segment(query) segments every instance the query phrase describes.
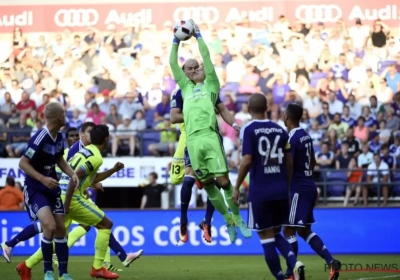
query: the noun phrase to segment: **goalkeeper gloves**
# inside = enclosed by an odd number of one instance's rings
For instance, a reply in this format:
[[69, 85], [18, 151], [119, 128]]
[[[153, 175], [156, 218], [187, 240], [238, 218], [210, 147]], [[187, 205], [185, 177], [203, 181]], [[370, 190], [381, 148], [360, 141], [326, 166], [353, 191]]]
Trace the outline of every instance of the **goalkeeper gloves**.
[[190, 20], [189, 20], [193, 26], [194, 28], [193, 32], [193, 36], [197, 37], [195, 38], [198, 39], [202, 37], [200, 31], [199, 27], [198, 27], [195, 23], [192, 19]]

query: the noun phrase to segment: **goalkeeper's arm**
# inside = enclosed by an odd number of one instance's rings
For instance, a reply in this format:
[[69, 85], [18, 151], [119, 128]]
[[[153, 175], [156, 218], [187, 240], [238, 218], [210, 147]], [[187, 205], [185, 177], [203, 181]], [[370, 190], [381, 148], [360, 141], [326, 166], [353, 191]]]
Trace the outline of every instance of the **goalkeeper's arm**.
[[184, 88], [185, 82], [187, 79], [183, 71], [179, 65], [178, 62], [178, 57], [179, 41], [175, 36], [174, 38], [170, 54], [169, 62], [170, 64], [171, 70], [175, 80], [181, 89]]

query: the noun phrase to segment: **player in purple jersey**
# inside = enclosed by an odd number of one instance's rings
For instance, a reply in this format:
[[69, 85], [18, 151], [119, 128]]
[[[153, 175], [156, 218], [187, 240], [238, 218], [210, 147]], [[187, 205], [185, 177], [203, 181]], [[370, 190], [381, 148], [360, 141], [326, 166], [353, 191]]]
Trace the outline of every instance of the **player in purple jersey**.
[[[0, 245], [3, 252], [3, 256], [8, 262], [11, 261], [11, 253], [13, 248], [19, 243], [27, 240], [33, 237], [37, 234], [43, 232], [41, 227], [40, 222], [33, 222], [16, 235], [10, 240], [4, 242]], [[77, 128], [68, 128], [65, 134], [67, 142], [68, 148], [63, 151], [68, 151], [68, 150], [73, 144], [79, 140], [79, 134]], [[59, 180], [61, 177], [61, 170], [57, 169], [57, 179]]]
[[68, 174], [75, 185], [79, 183], [77, 175], [63, 158], [63, 138], [62, 133], [58, 131], [65, 125], [65, 111], [61, 104], [56, 102], [47, 104], [45, 108], [46, 127], [40, 130], [31, 138], [25, 151], [19, 162], [19, 167], [26, 173], [24, 191], [26, 208], [30, 217], [33, 221], [37, 219], [40, 221], [43, 232], [41, 247], [43, 256], [45, 280], [50, 280], [55, 279], [52, 263], [53, 247], [53, 240], [55, 243], [55, 250], [59, 261], [59, 269], [60, 279], [67, 280], [71, 279], [67, 271], [69, 248], [68, 250], [64, 221], [65, 210], [60, 196], [61, 192], [56, 173], [56, 166], [57, 164], [64, 173]]
[[284, 279], [276, 247], [280, 251], [292, 268], [296, 280], [305, 280], [305, 269], [303, 264], [297, 260], [288, 241], [280, 234], [282, 225], [287, 224], [288, 210], [288, 188], [291, 180], [292, 160], [288, 141], [289, 137], [286, 131], [279, 125], [266, 119], [267, 101], [263, 94], [253, 94], [249, 100], [249, 112], [253, 119], [242, 128], [240, 137], [242, 142], [242, 157], [233, 198], [238, 205], [239, 189], [250, 170], [250, 178], [248, 200], [248, 228], [257, 231], [264, 251], [265, 260], [273, 276], [279, 280]]
[[75, 155], [81, 149], [85, 147], [85, 143], [86, 141], [88, 146], [90, 143], [90, 132], [92, 128], [96, 126], [96, 124], [92, 122], [86, 122], [82, 125], [80, 133], [80, 140], [70, 147], [67, 158], [66, 159], [67, 161]]
[[[311, 225], [315, 222], [313, 212], [317, 196], [317, 189], [313, 177], [313, 172], [316, 162], [314, 152], [312, 139], [305, 130], [300, 127], [300, 122], [303, 112], [303, 108], [297, 104], [293, 103], [288, 105], [285, 114], [285, 124], [289, 132], [289, 141], [293, 162], [293, 173], [290, 188], [290, 203], [289, 224], [284, 229], [285, 236], [291, 244], [296, 255], [298, 252], [298, 246], [296, 233], [303, 238], [318, 255], [323, 258], [330, 267], [330, 271], [329, 280], [335, 280], [339, 278], [339, 272], [341, 263], [333, 258], [321, 239], [311, 229]], [[292, 279], [292, 274], [289, 268], [286, 274], [286, 279]]]

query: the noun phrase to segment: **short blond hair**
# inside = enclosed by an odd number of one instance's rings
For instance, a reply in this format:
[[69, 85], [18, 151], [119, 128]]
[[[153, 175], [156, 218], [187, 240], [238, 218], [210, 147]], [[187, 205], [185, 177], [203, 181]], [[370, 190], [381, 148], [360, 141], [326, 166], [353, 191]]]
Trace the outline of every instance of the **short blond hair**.
[[46, 120], [56, 118], [58, 114], [59, 114], [65, 110], [60, 102], [50, 102], [45, 106], [44, 113]]

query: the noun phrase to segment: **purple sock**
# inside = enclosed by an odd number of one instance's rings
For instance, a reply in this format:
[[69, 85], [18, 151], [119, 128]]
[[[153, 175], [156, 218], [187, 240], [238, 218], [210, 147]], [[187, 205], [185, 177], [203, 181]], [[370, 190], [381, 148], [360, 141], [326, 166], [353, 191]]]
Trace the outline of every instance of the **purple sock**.
[[282, 255], [286, 260], [288, 267], [288, 269], [291, 268], [292, 272], [295, 267], [297, 260], [297, 259], [289, 242], [279, 233], [275, 235], [275, 242], [276, 246]]
[[[215, 208], [214, 206], [208, 198], [207, 199], [207, 205], [206, 212], [204, 220], [204, 223], [208, 225], [211, 225], [212, 218], [215, 210]], [[215, 185], [220, 191], [221, 187], [217, 181], [215, 181]]]
[[[287, 241], [288, 241], [292, 248], [292, 250], [296, 257], [297, 257], [298, 253], [298, 244], [296, 235], [291, 236], [287, 237]], [[291, 268], [291, 266], [287, 261], [287, 267], [286, 274], [289, 275], [293, 275], [293, 268]]]
[[46, 273], [48, 271], [53, 271], [52, 263], [53, 247], [53, 241], [50, 239], [43, 236], [41, 242], [41, 248], [43, 257], [44, 267], [44, 273]]
[[195, 178], [191, 177], [185, 176], [183, 184], [181, 188], [181, 221], [180, 219], [181, 224], [187, 224], [188, 222], [187, 213], [192, 194], [192, 188], [195, 182]]
[[328, 265], [333, 261], [333, 257], [332, 256], [326, 247], [323, 242], [316, 233], [314, 233], [314, 232], [310, 234], [305, 241], [309, 244], [312, 249], [322, 258], [323, 258]]
[[279, 256], [276, 250], [275, 246], [276, 246], [274, 238], [269, 239], [261, 240], [262, 246], [263, 247], [265, 260], [273, 276], [278, 280], [284, 280], [284, 276], [281, 268]]
[[63, 275], [68, 273], [68, 268], [69, 250], [67, 242], [67, 238], [63, 237], [59, 238], [55, 238], [54, 240], [55, 244], [55, 252], [57, 256], [58, 260], [58, 268], [60, 277]]
[[125, 251], [120, 244], [115, 238], [113, 234], [110, 235], [109, 246], [118, 257], [121, 261], [122, 262], [126, 261], [127, 255]]
[[5, 242], [5, 244], [9, 247], [13, 248], [20, 242], [25, 241], [33, 237], [39, 233], [41, 232], [41, 230], [40, 223], [32, 223], [26, 227], [14, 237], [10, 240]]

